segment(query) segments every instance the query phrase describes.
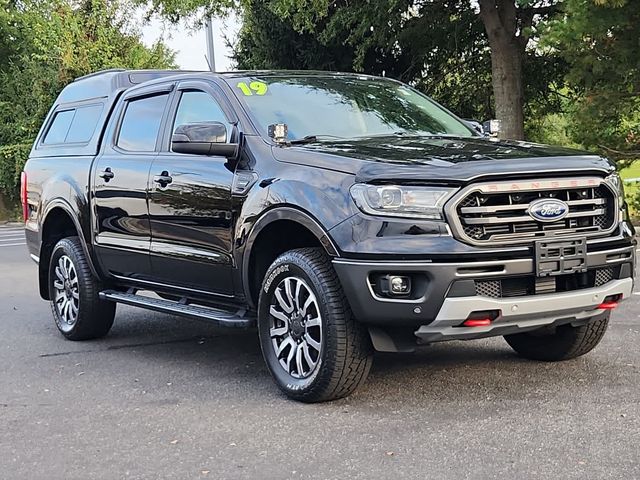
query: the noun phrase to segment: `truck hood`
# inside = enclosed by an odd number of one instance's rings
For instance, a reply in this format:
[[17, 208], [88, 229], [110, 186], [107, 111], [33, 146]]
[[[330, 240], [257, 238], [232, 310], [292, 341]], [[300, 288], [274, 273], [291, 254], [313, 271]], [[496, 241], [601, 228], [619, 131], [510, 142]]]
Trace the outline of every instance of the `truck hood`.
[[315, 143], [275, 149], [274, 154], [278, 160], [332, 169], [354, 174], [359, 182], [390, 180], [405, 181], [417, 180], [463, 182], [480, 177], [511, 175], [546, 174], [560, 175], [567, 172], [596, 173], [607, 173], [615, 171], [615, 166], [605, 158], [582, 151], [525, 142], [503, 141], [481, 137], [372, 137], [355, 140]]

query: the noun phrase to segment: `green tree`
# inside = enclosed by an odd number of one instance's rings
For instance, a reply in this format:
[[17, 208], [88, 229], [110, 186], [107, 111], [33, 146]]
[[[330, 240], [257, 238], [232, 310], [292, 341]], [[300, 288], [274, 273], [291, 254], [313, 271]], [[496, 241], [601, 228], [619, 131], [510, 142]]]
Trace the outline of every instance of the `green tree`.
[[[466, 72], [479, 73], [467, 67], [467, 63], [479, 62], [489, 57], [496, 117], [502, 121], [504, 137], [519, 139], [524, 138], [524, 114], [526, 87], [524, 64], [527, 57], [537, 55], [535, 48], [529, 49], [530, 45], [537, 35], [537, 26], [544, 20], [555, 14], [557, 9], [554, 0], [479, 0], [479, 10], [475, 2], [459, 0], [434, 1], [381, 0], [374, 2], [351, 2], [347, 0], [276, 0], [276, 8], [282, 15], [291, 17], [300, 30], [316, 32], [323, 37], [341, 31], [349, 32], [348, 41], [355, 45], [360, 54], [356, 58], [362, 58], [362, 53], [375, 44], [382, 44], [381, 39], [389, 40], [389, 30], [407, 28], [413, 23], [420, 23], [428, 29], [413, 32], [411, 45], [428, 43], [441, 45], [460, 40], [455, 52], [461, 54], [453, 62], [461, 62]], [[451, 50], [431, 48], [428, 52], [444, 60]], [[416, 68], [429, 67], [429, 61], [423, 64], [419, 55]], [[475, 36], [458, 37], [467, 27], [467, 34], [474, 32]], [[322, 21], [326, 18], [337, 20], [328, 22], [328, 27], [324, 29]], [[478, 84], [473, 82], [449, 85], [455, 87]], [[481, 34], [474, 26], [480, 26], [486, 32], [486, 36]], [[392, 49], [397, 46], [393, 42], [386, 44]], [[440, 69], [435, 71], [436, 76], [441, 73]], [[439, 68], [443, 62], [436, 62]], [[449, 56], [450, 61], [455, 57]]]
[[148, 49], [141, 41], [137, 25], [131, 22], [133, 7], [129, 3], [100, 0], [67, 1], [61, 0], [26, 0], [20, 1], [0, 0], [0, 53], [0, 83], [4, 86], [0, 90], [0, 194], [10, 201], [15, 201], [20, 173], [35, 137], [48, 111], [61, 89], [76, 77], [106, 68], [167, 68], [174, 66], [174, 54], [160, 41]]
[[[486, 119], [493, 115], [488, 47], [482, 25], [466, 0], [450, 3], [446, 9], [441, 3], [430, 2], [414, 9], [412, 15], [405, 15], [412, 3], [405, 0], [388, 2], [356, 3], [348, 9], [335, 9], [315, 23], [312, 32], [300, 27], [292, 16], [279, 12], [277, 2], [254, 1], [243, 1], [241, 31], [234, 49], [234, 56], [239, 68], [302, 68], [326, 70], [357, 71], [396, 78], [409, 83], [424, 91], [464, 117]], [[361, 23], [362, 29], [351, 28], [355, 18]]]
[[535, 102], [558, 106], [556, 98], [541, 98], [553, 81], [550, 77], [561, 73], [562, 63], [535, 48], [539, 25], [557, 13], [556, 0], [434, 0], [387, 0], [365, 1], [335, 0], [151, 0], [151, 10], [173, 21], [187, 16], [199, 20], [211, 13], [220, 14], [234, 7], [242, 12], [243, 26], [236, 50], [236, 58], [240, 67], [283, 67], [343, 69], [391, 76], [414, 84], [466, 117], [486, 118], [493, 114], [502, 120], [504, 137], [524, 138], [524, 109]]
[[564, 15], [552, 23], [543, 39], [545, 43], [554, 48], [571, 66], [566, 80], [576, 98], [569, 109], [569, 128], [572, 138], [586, 147], [597, 149], [614, 158], [625, 160], [640, 158], [640, 0], [566, 0], [563, 6]]

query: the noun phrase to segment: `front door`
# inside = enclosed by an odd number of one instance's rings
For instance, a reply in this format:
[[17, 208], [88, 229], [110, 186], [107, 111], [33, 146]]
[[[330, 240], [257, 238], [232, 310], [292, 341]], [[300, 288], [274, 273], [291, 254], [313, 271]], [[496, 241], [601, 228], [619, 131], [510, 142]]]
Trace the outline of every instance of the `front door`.
[[[232, 233], [234, 218], [231, 195], [233, 173], [228, 167], [226, 158], [222, 157], [180, 154], [169, 151], [171, 143], [167, 142], [167, 148], [158, 155], [152, 165], [150, 176], [149, 209], [151, 228], [151, 260], [153, 274], [157, 282], [228, 296], [233, 294], [232, 279]], [[228, 134], [232, 131], [229, 117], [220, 106], [220, 98], [211, 85], [190, 82], [178, 86], [171, 113], [167, 138], [181, 125], [195, 122], [219, 121], [228, 126]]]
[[94, 186], [94, 224], [96, 252], [103, 269], [112, 275], [140, 279], [149, 278], [152, 269], [149, 257], [151, 234], [147, 203], [148, 180], [150, 168], [156, 156], [162, 120], [168, 104], [169, 92], [163, 91], [126, 99], [116, 116], [119, 120], [105, 136], [105, 148], [94, 166], [92, 182]]

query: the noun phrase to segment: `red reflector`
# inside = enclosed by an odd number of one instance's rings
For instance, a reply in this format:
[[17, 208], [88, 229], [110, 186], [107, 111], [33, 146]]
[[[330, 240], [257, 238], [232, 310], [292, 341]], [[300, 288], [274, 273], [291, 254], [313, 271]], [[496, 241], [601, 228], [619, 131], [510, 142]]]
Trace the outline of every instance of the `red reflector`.
[[29, 214], [28, 205], [27, 176], [26, 172], [23, 171], [21, 174], [21, 184], [20, 197], [22, 205], [23, 219], [26, 222], [28, 218], [28, 212]]
[[606, 301], [608, 302], [604, 302], [597, 307], [598, 309], [605, 310], [611, 310], [615, 309], [618, 305], [618, 301]]
[[486, 319], [470, 319], [466, 320], [463, 324], [463, 326], [470, 327], [477, 327], [488, 326], [490, 325], [492, 320], [488, 318], [484, 318]]

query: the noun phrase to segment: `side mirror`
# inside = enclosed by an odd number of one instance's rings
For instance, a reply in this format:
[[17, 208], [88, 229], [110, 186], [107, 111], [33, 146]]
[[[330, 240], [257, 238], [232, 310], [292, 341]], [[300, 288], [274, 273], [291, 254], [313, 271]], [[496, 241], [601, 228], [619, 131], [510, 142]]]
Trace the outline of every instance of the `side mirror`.
[[214, 156], [235, 157], [238, 152], [238, 143], [227, 143], [227, 131], [225, 125], [219, 122], [201, 122], [181, 125], [176, 128], [172, 136], [171, 148], [173, 152], [188, 154]]
[[481, 123], [475, 120], [471, 119], [463, 119], [464, 122], [470, 127], [477, 132], [483, 135], [485, 134], [485, 132]]

